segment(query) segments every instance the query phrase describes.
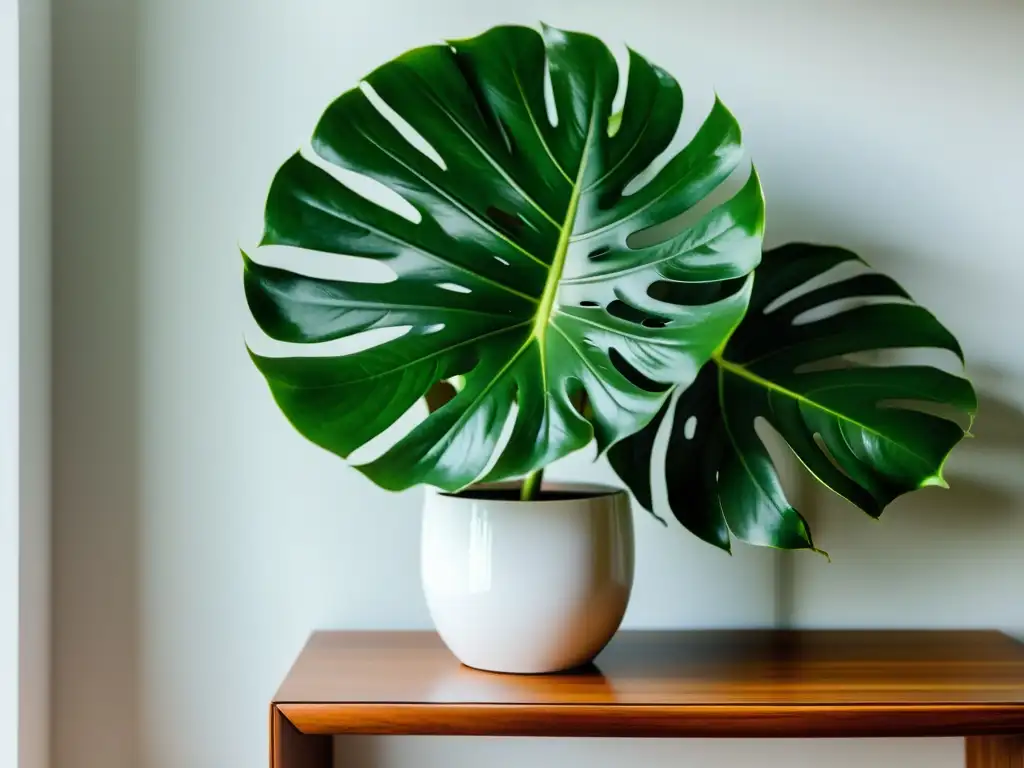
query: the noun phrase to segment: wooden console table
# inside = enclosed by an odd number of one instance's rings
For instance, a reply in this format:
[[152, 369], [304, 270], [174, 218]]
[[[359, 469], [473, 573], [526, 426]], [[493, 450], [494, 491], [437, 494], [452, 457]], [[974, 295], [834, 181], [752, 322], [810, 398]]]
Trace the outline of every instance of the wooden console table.
[[1024, 645], [1000, 633], [981, 631], [623, 631], [589, 668], [555, 676], [504, 676], [461, 667], [432, 632], [321, 632], [313, 635], [271, 704], [271, 768], [333, 768], [331, 736], [346, 734], [662, 737], [888, 737], [964, 736], [969, 768], [1024, 768]]

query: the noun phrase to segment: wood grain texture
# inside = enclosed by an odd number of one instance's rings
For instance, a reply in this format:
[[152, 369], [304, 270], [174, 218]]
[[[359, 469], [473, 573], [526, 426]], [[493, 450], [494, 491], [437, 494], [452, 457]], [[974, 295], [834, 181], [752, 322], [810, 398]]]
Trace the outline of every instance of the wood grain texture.
[[330, 737], [301, 734], [276, 706], [271, 706], [270, 717], [270, 768], [333, 768], [332, 742]]
[[276, 707], [304, 734], [436, 734], [590, 736], [668, 736], [765, 737], [989, 735], [1024, 733], [1024, 646], [998, 632], [965, 631], [741, 631], [621, 632], [590, 667], [567, 674], [547, 676], [508, 676], [481, 672], [459, 665], [433, 633], [375, 633], [327, 632], [314, 634], [275, 698]]
[[1003, 736], [985, 737], [976, 736], [967, 738], [966, 743], [966, 768], [1024, 768], [1024, 736], [1010, 737]]

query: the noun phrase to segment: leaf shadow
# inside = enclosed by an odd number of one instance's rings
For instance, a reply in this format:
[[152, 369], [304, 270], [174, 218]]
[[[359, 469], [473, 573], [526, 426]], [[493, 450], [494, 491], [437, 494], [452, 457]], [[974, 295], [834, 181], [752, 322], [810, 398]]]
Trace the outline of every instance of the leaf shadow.
[[971, 372], [978, 391], [979, 403], [978, 413], [971, 431], [973, 436], [964, 440], [953, 452], [946, 475], [949, 489], [925, 489], [907, 498], [916, 500], [904, 506], [926, 509], [928, 524], [939, 530], [954, 531], [976, 531], [1003, 527], [1024, 514], [1024, 476], [1021, 471], [1024, 467], [1024, 409], [1004, 396], [1005, 384], [1013, 378], [995, 368], [985, 366]]

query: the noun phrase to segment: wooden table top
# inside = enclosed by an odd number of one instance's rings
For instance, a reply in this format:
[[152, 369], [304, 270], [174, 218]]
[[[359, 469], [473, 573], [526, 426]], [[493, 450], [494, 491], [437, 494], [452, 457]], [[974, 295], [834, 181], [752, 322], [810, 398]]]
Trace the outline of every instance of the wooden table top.
[[277, 694], [273, 705], [302, 733], [671, 736], [951, 736], [1024, 733], [1024, 645], [1000, 633], [985, 631], [823, 631], [718, 630], [710, 631], [621, 631], [590, 668], [551, 676], [509, 676], [476, 671], [460, 665], [432, 632], [320, 632], [313, 635]]

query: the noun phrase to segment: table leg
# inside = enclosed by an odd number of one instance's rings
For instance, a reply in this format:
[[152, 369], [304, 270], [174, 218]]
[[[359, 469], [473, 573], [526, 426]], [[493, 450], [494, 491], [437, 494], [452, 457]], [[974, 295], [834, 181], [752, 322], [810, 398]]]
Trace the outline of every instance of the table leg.
[[302, 734], [280, 711], [277, 707], [272, 705], [270, 727], [270, 768], [333, 768], [332, 739], [328, 736]]
[[1024, 736], [978, 736], [966, 738], [966, 768], [1024, 768]]

